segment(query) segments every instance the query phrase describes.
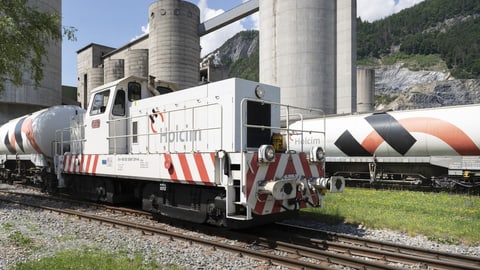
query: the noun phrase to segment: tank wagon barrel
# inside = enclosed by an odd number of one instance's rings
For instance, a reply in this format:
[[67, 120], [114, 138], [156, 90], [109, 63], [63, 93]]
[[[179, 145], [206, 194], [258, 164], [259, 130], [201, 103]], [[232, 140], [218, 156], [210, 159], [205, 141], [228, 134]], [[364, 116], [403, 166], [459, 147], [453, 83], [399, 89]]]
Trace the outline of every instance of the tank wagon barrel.
[[[144, 210], [190, 221], [232, 227], [253, 226], [295, 216], [301, 208], [323, 206], [323, 197], [326, 191], [341, 192], [344, 187], [343, 176], [327, 178], [324, 172], [324, 145], [317, 144], [294, 151], [284, 137], [291, 133], [303, 133], [303, 128], [289, 128], [288, 123], [299, 120], [299, 112], [311, 113], [311, 109], [281, 105], [279, 87], [238, 79], [231, 79], [178, 91], [171, 90], [155, 96], [151, 88], [160, 87], [160, 82], [134, 76], [129, 76], [94, 89], [87, 111], [72, 107], [62, 107], [65, 112], [58, 113], [48, 110], [36, 113], [29, 117], [14, 120], [0, 129], [0, 134], [6, 138], [0, 154], [0, 170], [7, 179], [18, 168], [6, 166], [8, 162], [15, 166], [20, 148], [23, 154], [34, 154], [48, 160], [42, 173], [47, 175], [46, 186], [61, 188], [75, 195], [97, 201], [112, 203], [139, 203]], [[325, 130], [323, 126], [313, 132], [324, 138]], [[28, 124], [30, 120], [34, 129], [33, 135], [29, 135]], [[52, 117], [58, 114], [63, 115], [61, 120]]]
[[[366, 114], [327, 117], [326, 122], [327, 138], [325, 142], [326, 160], [326, 172], [331, 175], [343, 175], [350, 183], [382, 183], [431, 186], [441, 188], [465, 188], [480, 187], [480, 132], [478, 120], [469, 116], [480, 115], [480, 105], [468, 105], [418, 110], [378, 112]], [[294, 143], [293, 149], [301, 148], [295, 143], [302, 143], [306, 145], [322, 142], [322, 138], [314, 135], [305, 134], [302, 139], [296, 134], [289, 139]], [[310, 119], [303, 123], [306, 129], [320, 125], [323, 120]]]
[[57, 129], [68, 127], [72, 116], [84, 113], [84, 110], [76, 106], [57, 106], [42, 110], [36, 112], [10, 121], [0, 127], [0, 179], [15, 179], [28, 178], [32, 180], [41, 182], [44, 170], [49, 170], [53, 163], [53, 150], [52, 146], [55, 140], [55, 133]]

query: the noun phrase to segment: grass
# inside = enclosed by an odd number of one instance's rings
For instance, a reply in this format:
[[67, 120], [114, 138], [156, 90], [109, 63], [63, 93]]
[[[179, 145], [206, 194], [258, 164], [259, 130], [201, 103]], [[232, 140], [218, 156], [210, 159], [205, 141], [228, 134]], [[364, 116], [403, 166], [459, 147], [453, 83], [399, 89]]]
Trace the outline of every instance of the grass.
[[430, 239], [438, 242], [455, 244], [462, 243], [474, 245], [480, 244], [480, 203], [480, 197], [476, 196], [450, 195], [446, 193], [428, 193], [404, 191], [395, 191], [363, 189], [347, 189], [342, 193], [328, 193], [325, 199], [325, 209], [312, 209], [304, 212], [312, 213], [330, 223], [344, 222], [363, 225], [369, 228], [378, 229], [388, 228], [401, 231], [413, 236], [420, 234], [424, 235]]
[[10, 230], [15, 226], [11, 223], [7, 222], [2, 224], [2, 228], [8, 231], [9, 230]]
[[8, 236], [8, 240], [9, 238], [11, 242], [12, 241], [18, 246], [27, 248], [33, 245], [33, 239], [24, 235], [22, 232], [18, 231], [14, 231]]
[[153, 262], [149, 263], [145, 263], [141, 255], [137, 255], [132, 258], [121, 252], [115, 253], [110, 253], [99, 250], [83, 249], [85, 250], [71, 250], [58, 253], [52, 257], [47, 257], [35, 262], [32, 261], [18, 264], [10, 269], [13, 270], [41, 270], [45, 269], [56, 270], [79, 269], [88, 270], [98, 269], [107, 270], [129, 270], [133, 269], [138, 270], [163, 269], [172, 270], [179, 270], [184, 268], [173, 265], [166, 265], [168, 266], [159, 265]]

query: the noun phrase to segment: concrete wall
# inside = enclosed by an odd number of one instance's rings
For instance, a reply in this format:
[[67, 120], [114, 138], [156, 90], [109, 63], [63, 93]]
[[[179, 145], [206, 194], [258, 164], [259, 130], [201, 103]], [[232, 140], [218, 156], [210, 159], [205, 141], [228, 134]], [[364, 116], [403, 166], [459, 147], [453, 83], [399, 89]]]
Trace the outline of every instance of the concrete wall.
[[199, 79], [200, 45], [200, 40], [198, 32], [198, 27], [200, 23], [200, 11], [197, 6], [189, 2], [174, 0], [163, 0], [152, 3], [149, 8], [149, 69], [149, 75], [153, 75], [158, 79], [175, 83], [182, 89], [198, 85]]
[[337, 106], [336, 113], [342, 114], [355, 112], [357, 110], [356, 106], [357, 102], [356, 89], [356, 38], [356, 0], [337, 0], [337, 48], [336, 52], [337, 56], [337, 80], [336, 84], [337, 88]]
[[[90, 96], [90, 92], [93, 88], [91, 87], [94, 86], [103, 85], [103, 71], [102, 73], [102, 80], [100, 84], [99, 79], [99, 75], [100, 71], [95, 69], [99, 68], [103, 68], [103, 56], [108, 53], [113, 51], [115, 49], [110, 47], [96, 44], [89, 44], [89, 45], [77, 51], [77, 77], [78, 100], [81, 104], [83, 108], [87, 107]], [[91, 71], [95, 74], [90, 74]]]
[[370, 112], [374, 110], [374, 105], [375, 81], [375, 70], [371, 68], [358, 67], [357, 72], [357, 112]]
[[126, 51], [125, 64], [124, 62], [125, 68], [124, 72], [126, 77], [133, 75], [140, 77], [148, 77], [148, 59], [149, 55], [148, 53], [148, 49], [135, 49]]
[[[52, 43], [47, 48], [48, 61], [44, 60], [44, 67], [43, 72], [44, 77], [39, 86], [35, 86], [35, 82], [31, 77], [30, 70], [25, 70], [23, 77], [23, 85], [18, 87], [8, 82], [5, 83], [5, 90], [0, 93], [0, 124], [5, 122], [10, 119], [36, 111], [41, 108], [47, 107], [55, 105], [60, 105], [62, 101], [61, 90], [61, 42]], [[40, 11], [44, 11], [61, 13], [61, 0], [37, 0], [33, 2], [37, 6]]]
[[105, 59], [103, 64], [104, 68], [104, 83], [108, 83], [123, 78], [125, 75], [124, 69], [125, 69], [124, 63], [124, 59]]
[[335, 50], [336, 24], [336, 0], [304, 0], [300, 1], [294, 0], [260, 0], [260, 82], [280, 86], [282, 103], [321, 109], [328, 114], [335, 112], [336, 64]]

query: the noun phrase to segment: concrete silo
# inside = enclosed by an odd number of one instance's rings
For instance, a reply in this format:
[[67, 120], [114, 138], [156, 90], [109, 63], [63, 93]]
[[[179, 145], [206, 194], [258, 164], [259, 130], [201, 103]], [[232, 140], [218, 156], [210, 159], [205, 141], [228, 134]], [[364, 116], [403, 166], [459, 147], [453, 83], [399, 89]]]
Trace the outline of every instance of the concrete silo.
[[179, 0], [161, 0], [151, 4], [149, 8], [149, 66], [148, 64], [149, 75], [154, 75], [157, 79], [175, 83], [182, 89], [197, 85], [199, 81], [200, 41], [198, 32], [198, 28], [200, 21], [200, 11], [198, 7], [191, 3]]
[[104, 82], [105, 84], [122, 78], [125, 76], [124, 67], [124, 59], [105, 59], [104, 62]]
[[375, 70], [371, 68], [359, 67], [357, 69], [357, 112], [361, 113], [374, 111], [374, 107], [375, 79]]
[[294, 0], [261, 0], [259, 4], [260, 16], [260, 82], [281, 86], [281, 98], [283, 103], [299, 106], [303, 106], [321, 109], [327, 114], [335, 112], [336, 56], [335, 52], [336, 40], [336, 0], [304, 0], [300, 1]]
[[87, 82], [88, 83], [87, 88], [89, 89], [93, 89], [104, 84], [104, 69], [101, 67], [96, 67], [88, 69], [89, 79]]
[[356, 80], [356, 57], [357, 53], [356, 30], [356, 0], [337, 0], [337, 22], [336, 39], [337, 45], [336, 47], [337, 63], [336, 95], [337, 103], [336, 113], [340, 114], [347, 113], [351, 113], [357, 111]]
[[148, 55], [149, 57], [148, 49], [131, 49], [126, 52], [125, 65], [125, 77], [133, 75], [141, 77], [148, 77]]
[[[61, 104], [62, 100], [61, 89], [61, 41], [56, 43], [52, 42], [46, 47], [48, 56], [44, 57], [43, 79], [38, 87], [35, 85], [35, 81], [31, 78], [30, 70], [26, 69], [23, 75], [23, 85], [16, 87], [8, 81], [4, 83], [5, 90], [0, 93], [0, 124], [4, 123], [13, 118], [33, 112], [42, 108]], [[61, 13], [61, 0], [38, 0], [34, 1], [29, 1], [28, 4], [42, 12]]]

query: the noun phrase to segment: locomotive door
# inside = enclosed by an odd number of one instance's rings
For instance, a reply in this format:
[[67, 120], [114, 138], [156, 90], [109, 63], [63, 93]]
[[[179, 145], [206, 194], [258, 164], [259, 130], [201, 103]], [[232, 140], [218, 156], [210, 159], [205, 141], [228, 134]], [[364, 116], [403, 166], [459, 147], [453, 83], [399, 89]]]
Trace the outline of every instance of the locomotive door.
[[126, 95], [124, 90], [118, 89], [116, 93], [110, 117], [109, 126], [109, 154], [126, 154], [128, 149], [127, 144], [127, 120], [128, 116], [126, 115], [128, 110], [126, 110]]

